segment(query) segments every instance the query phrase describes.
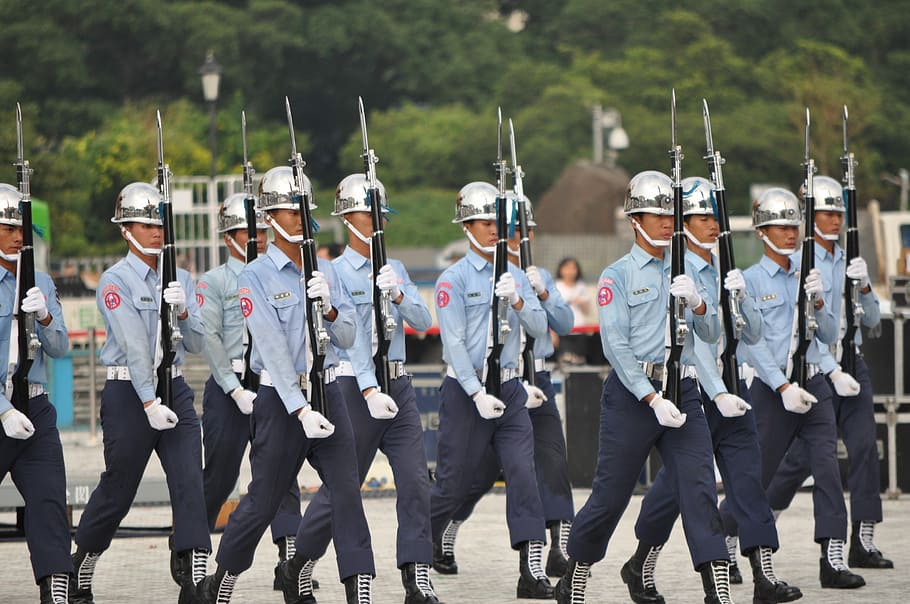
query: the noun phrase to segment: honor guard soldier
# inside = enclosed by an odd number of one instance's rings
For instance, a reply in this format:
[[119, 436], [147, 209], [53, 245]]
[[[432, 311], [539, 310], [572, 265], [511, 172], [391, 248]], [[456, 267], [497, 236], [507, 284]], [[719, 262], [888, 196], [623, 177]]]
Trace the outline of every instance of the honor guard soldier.
[[[819, 347], [810, 342], [807, 354], [808, 379], [804, 387], [788, 379], [788, 365], [793, 364], [792, 353], [795, 348], [794, 310], [797, 306], [801, 258], [797, 252], [802, 213], [800, 202], [794, 194], [783, 188], [771, 188], [760, 195], [753, 205], [753, 225], [764, 244], [764, 254], [758, 263], [744, 271], [747, 295], [755, 300], [761, 313], [763, 326], [761, 339], [757, 343], [739, 345], [740, 358], [754, 368], [756, 376], [749, 388], [760, 438], [762, 481], [766, 490], [793, 440], [799, 436], [807, 444], [808, 462], [815, 480], [813, 501], [815, 518], [814, 540], [821, 545], [820, 580], [822, 588], [855, 588], [865, 585], [864, 579], [850, 571], [844, 561], [843, 549], [845, 544], [847, 519], [836, 454], [836, 427], [831, 390], [820, 367]], [[814, 316], [818, 326], [813, 338], [824, 348], [837, 337], [837, 322], [824, 297], [825, 280], [817, 267], [804, 274], [804, 290], [808, 299], [814, 299]], [[729, 506], [723, 506], [727, 531], [737, 526], [736, 515], [730, 514]]]
[[[874, 525], [883, 521], [872, 385], [867, 366], [859, 350], [862, 339], [861, 330], [856, 330], [855, 376], [843, 371], [839, 363], [841, 348], [837, 346], [823, 346], [817, 341], [815, 347], [819, 357], [819, 367], [826, 376], [833, 391], [832, 401], [837, 424], [847, 449], [849, 464], [846, 483], [850, 493], [852, 530], [848, 562], [853, 568], [893, 568], [893, 563], [882, 555], [873, 542]], [[874, 330], [880, 323], [879, 301], [871, 288], [866, 261], [859, 255], [847, 263], [844, 250], [837, 242], [844, 221], [845, 205], [842, 184], [829, 176], [814, 177], [814, 190], [816, 203], [815, 226], [815, 264], [821, 271], [826, 286], [824, 299], [835, 318], [843, 322], [843, 278], [858, 281], [861, 325]], [[787, 508], [796, 492], [811, 472], [804, 440], [797, 437], [767, 490], [773, 509], [780, 510]]]
[[[440, 390], [438, 458], [431, 502], [434, 549], [438, 549], [445, 527], [465, 500], [490, 446], [497, 452], [497, 465], [503, 469], [507, 487], [507, 519], [512, 547], [520, 551], [520, 576], [516, 592], [518, 598], [553, 599], [553, 590], [542, 565], [546, 528], [535, 476], [533, 431], [526, 405], [528, 394], [519, 377], [520, 325], [530, 337], [541, 339], [548, 337], [545, 313], [521, 270], [511, 265], [496, 284], [492, 282], [493, 262], [497, 239], [496, 210], [497, 188], [489, 183], [473, 182], [462, 187], [457, 197], [454, 223], [460, 224], [471, 246], [465, 256], [443, 272], [436, 283], [435, 302], [447, 373]], [[511, 331], [505, 337], [501, 357], [501, 394], [498, 398], [486, 391], [486, 369], [493, 329], [500, 329], [491, 311], [493, 296], [508, 299], [507, 321]]]
[[[104, 320], [107, 337], [100, 354], [100, 363], [107, 368], [107, 378], [102, 392], [101, 415], [104, 437], [105, 469], [82, 514], [75, 537], [75, 580], [71, 588], [71, 601], [80, 604], [93, 602], [91, 584], [97, 559], [109, 547], [116, 530], [132, 504], [151, 453], [155, 450], [167, 477], [174, 519], [171, 547], [176, 554], [174, 578], [181, 586], [181, 600], [192, 591], [194, 581], [202, 578], [211, 544], [206, 524], [202, 477], [200, 426], [193, 404], [194, 394], [184, 380], [181, 369], [186, 353], [202, 352], [205, 331], [195, 297], [185, 295], [194, 286], [188, 272], [177, 270], [178, 280], [162, 285], [159, 280], [159, 257], [162, 252], [163, 225], [159, 209], [163, 198], [156, 187], [139, 181], [124, 187], [117, 198], [113, 218], [129, 247], [128, 255], [102, 274], [96, 293], [98, 307]], [[160, 309], [162, 294], [166, 303], [176, 308], [182, 340], [178, 345], [172, 371], [173, 402], [169, 408], [156, 395], [156, 367], [161, 358]]]
[[[565, 573], [567, 566], [566, 544], [574, 515], [574, 508], [568, 470], [566, 446], [561, 419], [556, 403], [556, 395], [545, 360], [553, 355], [554, 348], [550, 337], [533, 339], [533, 350], [536, 385], [544, 398], [529, 396], [528, 405], [534, 436], [534, 457], [538, 488], [551, 541], [545, 569], [547, 576], [560, 577]], [[457, 532], [461, 525], [471, 514], [477, 502], [492, 487], [501, 472], [492, 447], [478, 471], [468, 499], [455, 514], [442, 535], [440, 552], [433, 564], [438, 571], [456, 574], [458, 569], [454, 557], [454, 548]], [[532, 265], [525, 270], [528, 280], [547, 316], [549, 328], [561, 336], [569, 334], [574, 324], [574, 316], [571, 308], [563, 299], [552, 276], [546, 269]], [[516, 203], [514, 194], [510, 194], [507, 216], [517, 216], [518, 208], [525, 207], [529, 237], [533, 242], [533, 230], [537, 225], [533, 218], [530, 202], [525, 196], [523, 204]], [[509, 240], [509, 259], [514, 264], [519, 264], [520, 233], [518, 228]]]
[[[753, 604], [770, 604], [800, 599], [801, 591], [775, 578], [771, 554], [780, 547], [773, 516], [762, 486], [758, 435], [754, 416], [747, 401], [728, 391], [718, 367], [718, 346], [705, 342], [690, 332], [690, 345], [684, 348], [682, 359], [687, 376], [697, 377], [705, 416], [710, 430], [716, 461], [722, 476], [725, 496], [732, 512], [737, 516], [743, 552], [748, 556], [752, 567], [754, 583]], [[628, 586], [631, 599], [638, 604], [659, 604], [665, 601], [657, 591], [654, 577], [657, 557], [669, 537], [679, 512], [675, 482], [667, 467], [662, 467], [642, 503], [635, 529], [639, 543], [637, 551], [622, 568], [621, 577]], [[711, 307], [718, 307], [719, 262], [712, 252], [720, 232], [713, 185], [704, 178], [690, 177], [683, 180], [685, 233], [687, 238], [686, 272], [695, 279], [700, 294]], [[724, 276], [723, 287], [737, 297], [742, 320], [742, 341], [754, 344], [761, 336], [761, 317], [753, 299], [746, 297], [743, 273], [734, 267]], [[740, 391], [746, 393], [745, 382], [740, 381]]]
[[[311, 301], [321, 298], [325, 328], [333, 345], [349, 349], [355, 339], [355, 313], [330, 263], [320, 259], [319, 268], [307, 284], [302, 283], [301, 252], [303, 233], [298, 195], [313, 200], [310, 182], [301, 174], [303, 191], [297, 192], [292, 168], [280, 166], [267, 171], [260, 183], [258, 209], [266, 213], [265, 219], [276, 234], [266, 253], [247, 265], [238, 277], [240, 303], [253, 343], [251, 364], [261, 381], [251, 415], [252, 437], [250, 457], [252, 476], [248, 491], [230, 517], [218, 548], [216, 573], [206, 577], [199, 586], [199, 598], [206, 604], [229, 602], [238, 575], [252, 565], [254, 552], [264, 530], [274, 518], [305, 459], [313, 465], [331, 495], [331, 518], [340, 578], [344, 581], [348, 604], [370, 604], [371, 580], [375, 572], [369, 532], [363, 510], [356, 459], [352, 455], [354, 438], [344, 399], [335, 378], [336, 356], [331, 346], [327, 348], [324, 376], [328, 418], [311, 407], [309, 400], [310, 339], [307, 330], [307, 314]], [[311, 593], [288, 593], [291, 582], [295, 587], [312, 568], [298, 550], [291, 559], [280, 564], [278, 578], [287, 602], [305, 604], [316, 602]], [[298, 532], [296, 544], [302, 543]]]
[[[398, 522], [397, 561], [406, 593], [405, 604], [425, 604], [438, 603], [429, 575], [432, 559], [432, 542], [430, 524], [430, 488], [421, 422], [414, 389], [405, 370], [404, 320], [417, 330], [424, 331], [431, 326], [432, 317], [402, 262], [390, 259], [380, 268], [376, 285], [389, 294], [395, 325], [388, 354], [389, 392], [384, 392], [378, 380], [374, 357], [378, 329], [385, 329], [374, 321], [374, 294], [371, 240], [373, 233], [368, 180], [362, 172], [345, 177], [336, 188], [334, 215], [340, 217], [348, 230], [348, 244], [339, 258], [332, 262], [337, 276], [349, 293], [356, 310], [357, 326], [354, 347], [338, 350], [337, 381], [344, 395], [354, 432], [360, 481], [364, 480], [378, 449], [388, 457], [396, 485]], [[314, 562], [323, 556], [332, 537], [332, 509], [334, 500], [324, 485], [308, 505], [299, 533], [299, 552], [307, 561], [308, 571], [300, 576], [308, 581]], [[377, 180], [382, 213], [389, 212], [385, 187]]]
[[[26, 296], [17, 311], [19, 254], [23, 244], [22, 215], [20, 208], [20, 193], [14, 186], [0, 183], [0, 350], [9, 350], [7, 361], [0, 366], [0, 383], [7, 385], [0, 394], [0, 481], [9, 473], [25, 503], [24, 528], [35, 580], [39, 587], [41, 604], [68, 604], [68, 585], [73, 568], [70, 552], [71, 544], [66, 507], [66, 482], [63, 452], [56, 421], [56, 411], [46, 392], [47, 381], [45, 355], [60, 359], [68, 350], [68, 336], [55, 286], [50, 277], [42, 272], [35, 272], [36, 286], [25, 292]], [[26, 330], [25, 313], [34, 313], [35, 330], [40, 346], [36, 351], [27, 376], [27, 410], [16, 409], [11, 402], [12, 393], [11, 380], [19, 364], [18, 330]]]
[[[631, 496], [642, 466], [653, 446], [658, 449], [672, 479], [695, 570], [701, 573], [707, 604], [729, 604], [728, 558], [718, 514], [710, 435], [696, 381], [687, 375], [680, 380], [678, 402], [665, 399], [661, 392], [665, 369], [665, 349], [669, 295], [685, 299], [685, 319], [705, 342], [716, 342], [720, 330], [715, 308], [704, 301], [691, 277], [682, 273], [671, 282], [671, 260], [667, 250], [674, 227], [673, 184], [669, 177], [657, 171], [645, 171], [632, 178], [627, 189], [624, 210], [636, 234], [632, 251], [605, 269], [599, 278], [597, 298], [601, 339], [604, 353], [613, 369], [604, 384], [601, 407], [598, 461], [591, 496], [578, 513], [568, 539], [569, 569], [557, 585], [556, 598], [562, 604], [584, 603], [590, 566], [604, 557], [610, 539]], [[692, 341], [687, 341], [683, 349], [691, 349]]]

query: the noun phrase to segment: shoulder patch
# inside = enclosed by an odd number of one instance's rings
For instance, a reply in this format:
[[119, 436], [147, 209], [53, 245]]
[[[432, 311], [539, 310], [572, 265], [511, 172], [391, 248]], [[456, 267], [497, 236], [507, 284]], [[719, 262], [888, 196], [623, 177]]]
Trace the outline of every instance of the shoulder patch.
[[202, 307], [205, 299], [202, 293], [196, 293], [196, 299], [198, 307]]
[[610, 285], [614, 284], [614, 280], [610, 277], [605, 277], [600, 280], [599, 285]]
[[117, 285], [113, 284], [109, 284], [104, 286], [102, 293], [113, 292], [119, 291], [119, 287]]
[[238, 291], [238, 294], [248, 294], [250, 293], [250, 289], [247, 287], [240, 287]]
[[198, 283], [197, 281], [197, 288], [200, 289], [205, 289], [209, 286], [208, 285], [207, 283], [203, 281], [199, 281]]
[[450, 300], [450, 296], [448, 292], [443, 289], [438, 289], [436, 296], [436, 303], [439, 308], [445, 308], [449, 304]]
[[609, 305], [613, 298], [612, 290], [609, 287], [603, 286], [598, 291], [597, 301], [599, 306], [604, 306]]
[[110, 291], [104, 294], [104, 299], [105, 306], [110, 310], [113, 310], [119, 307], [121, 303], [121, 299], [118, 293]]
[[253, 304], [251, 299], [246, 297], [240, 297], [240, 305], [242, 313], [244, 317], [248, 317], [251, 315], [253, 308]]
[[446, 281], [442, 281], [438, 283], [437, 288], [437, 289], [441, 289], [443, 288], [448, 289], [452, 289], [452, 284]]

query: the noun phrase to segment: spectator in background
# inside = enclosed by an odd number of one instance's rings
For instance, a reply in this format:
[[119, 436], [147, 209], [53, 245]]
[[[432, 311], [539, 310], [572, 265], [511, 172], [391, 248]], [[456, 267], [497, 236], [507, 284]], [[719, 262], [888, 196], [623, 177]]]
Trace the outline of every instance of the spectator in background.
[[585, 325], [588, 321], [588, 316], [592, 310], [592, 300], [587, 287], [583, 280], [581, 268], [576, 258], [572, 257], [566, 257], [559, 262], [556, 273], [556, 286], [563, 298], [569, 305], [573, 312], [574, 318], [574, 326]]
[[340, 256], [344, 249], [343, 243], [333, 242], [332, 243], [319, 245], [317, 251], [317, 257], [331, 261]]

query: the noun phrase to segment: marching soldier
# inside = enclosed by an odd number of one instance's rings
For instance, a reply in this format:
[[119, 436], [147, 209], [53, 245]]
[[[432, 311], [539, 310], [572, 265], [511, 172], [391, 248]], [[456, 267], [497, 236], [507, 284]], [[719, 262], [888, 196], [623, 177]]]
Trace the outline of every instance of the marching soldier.
[[[544, 515], [535, 479], [533, 431], [526, 406], [528, 394], [519, 377], [519, 324], [532, 338], [547, 338], [546, 315], [522, 271], [511, 265], [496, 284], [492, 283], [494, 253], [497, 236], [495, 208], [498, 189], [489, 183], [472, 182], [462, 188], [457, 197], [454, 223], [461, 224], [470, 245], [467, 255], [442, 273], [436, 283], [435, 303], [447, 373], [440, 389], [438, 459], [431, 501], [433, 540], [437, 545], [448, 522], [467, 496], [489, 446], [495, 450], [507, 482], [507, 519], [512, 547], [520, 551], [520, 576], [516, 592], [518, 598], [553, 599], [553, 590], [542, 565], [545, 530]], [[501, 397], [496, 397], [485, 390], [485, 366], [493, 329], [498, 329], [491, 317], [492, 296], [509, 299], [508, 322], [512, 329], [505, 339], [501, 357]]]
[[674, 485], [694, 567], [701, 575], [707, 604], [729, 604], [728, 560], [717, 507], [710, 436], [695, 379], [686, 376], [680, 381], [680, 400], [672, 402], [663, 397], [661, 391], [665, 368], [665, 334], [669, 295], [685, 299], [687, 321], [705, 342], [714, 343], [720, 330], [715, 308], [704, 301], [691, 277], [683, 273], [670, 282], [670, 255], [666, 253], [672, 235], [674, 219], [672, 180], [658, 171], [645, 171], [632, 178], [627, 190], [624, 210], [636, 234], [631, 252], [606, 268], [599, 279], [597, 296], [603, 352], [614, 369], [605, 382], [601, 402], [599, 454], [591, 495], [577, 515], [568, 540], [569, 568], [557, 585], [556, 598], [562, 604], [584, 602], [590, 566], [605, 556], [608, 543], [631, 496], [641, 468], [653, 446], [658, 448]]
[[[71, 589], [71, 602], [85, 604], [93, 602], [92, 581], [97, 558], [109, 547], [114, 534], [130, 507], [151, 453], [155, 450], [166, 473], [174, 519], [171, 547], [176, 554], [174, 577], [181, 586], [181, 603], [192, 591], [194, 583], [202, 578], [211, 544], [206, 524], [202, 478], [200, 426], [193, 404], [194, 393], [183, 379], [181, 367], [187, 352], [198, 353], [203, 349], [204, 329], [195, 297], [187, 298], [185, 292], [192, 289], [191, 275], [179, 268], [178, 280], [162, 285], [159, 280], [159, 262], [163, 241], [163, 225], [159, 210], [162, 199], [158, 188], [140, 181], [125, 186], [117, 197], [113, 219], [130, 248], [127, 256], [103, 273], [97, 289], [97, 304], [104, 320], [107, 336], [99, 357], [108, 372], [102, 393], [101, 417], [104, 434], [105, 471], [84, 510], [75, 537], [77, 549], [74, 554], [75, 576]], [[169, 408], [156, 395], [156, 367], [161, 354], [159, 327], [162, 292], [165, 303], [175, 306], [183, 338], [177, 349], [172, 372], [173, 401]]]
[[[41, 604], [64, 604], [68, 603], [68, 586], [73, 567], [70, 551], [71, 543], [66, 508], [66, 482], [63, 452], [56, 421], [56, 409], [48, 399], [45, 355], [59, 359], [68, 351], [68, 336], [55, 286], [51, 278], [43, 272], [35, 272], [36, 286], [28, 290], [20, 308], [16, 311], [19, 255], [23, 240], [20, 194], [16, 187], [0, 183], [0, 350], [9, 350], [8, 363], [0, 364], [0, 383], [7, 385], [0, 393], [0, 421], [3, 429], [0, 435], [0, 481], [9, 473], [25, 503], [25, 532], [35, 580], [39, 587]], [[10, 400], [12, 375], [19, 363], [17, 334], [12, 329], [14, 312], [18, 314], [17, 329], [24, 329], [23, 313], [34, 313], [36, 332], [40, 345], [28, 374], [28, 411], [24, 412], [14, 407]]]
[[[754, 415], [748, 402], [728, 391], [719, 371], [717, 346], [705, 342], [690, 332], [688, 346], [684, 348], [682, 359], [687, 375], [698, 378], [703, 408], [711, 434], [716, 462], [721, 472], [727, 503], [739, 521], [742, 550], [750, 559], [754, 582], [753, 604], [767, 604], [792, 601], [801, 597], [801, 591], [775, 578], [771, 554], [780, 547], [774, 519], [761, 482], [760, 453]], [[640, 604], [658, 604], [665, 601], [656, 588], [654, 577], [657, 557], [669, 537], [679, 512], [673, 478], [666, 467], [662, 467], [643, 501], [635, 528], [639, 543], [637, 551], [623, 567], [621, 574], [633, 601]], [[711, 251], [720, 234], [713, 201], [713, 185], [706, 179], [691, 177], [683, 180], [685, 233], [687, 237], [686, 273], [695, 277], [700, 295], [713, 307], [718, 305], [718, 262]], [[761, 337], [761, 317], [752, 298], [745, 297], [745, 282], [740, 269], [732, 269], [725, 275], [723, 285], [733, 295], [739, 296], [739, 306], [745, 323], [742, 334], [743, 342], [754, 343]], [[745, 383], [741, 381], [741, 391], [746, 392]]]
[[[867, 366], [858, 349], [862, 341], [861, 331], [856, 332], [856, 375], [852, 376], [840, 368], [838, 346], [823, 346], [817, 341], [813, 347], [819, 358], [818, 364], [834, 392], [832, 400], [836, 420], [846, 446], [850, 463], [847, 478], [847, 485], [850, 491], [852, 530], [848, 562], [853, 568], [893, 568], [893, 563], [882, 555], [873, 542], [874, 526], [882, 521], [882, 510], [872, 386]], [[820, 176], [813, 178], [816, 203], [815, 226], [815, 264], [821, 271], [826, 288], [824, 299], [836, 320], [842, 321], [841, 306], [843, 302], [843, 277], [860, 281], [860, 302], [862, 309], [862, 325], [870, 329], [878, 326], [880, 321], [879, 301], [871, 288], [866, 261], [861, 257], [854, 258], [845, 268], [845, 251], [837, 242], [844, 220], [845, 208], [841, 184], [831, 177]], [[811, 472], [804, 440], [797, 437], [767, 490], [773, 509], [782, 510], [789, 506], [795, 493]]]
[[[323, 318], [331, 341], [338, 348], [350, 348], [355, 338], [355, 313], [330, 263], [322, 260], [309, 283], [302, 283], [302, 223], [291, 167], [277, 167], [267, 171], [260, 184], [259, 209], [266, 212], [266, 221], [276, 233], [265, 254], [246, 266], [238, 278], [241, 311], [247, 321], [253, 344], [251, 366], [260, 375], [260, 385], [251, 416], [253, 436], [250, 455], [252, 479], [247, 493], [230, 517], [217, 553], [218, 569], [199, 584], [199, 598], [207, 604], [230, 602], [237, 576], [251, 566], [256, 546], [306, 459], [315, 467], [331, 496], [331, 518], [340, 578], [344, 581], [348, 604], [370, 604], [372, 579], [375, 572], [369, 532], [363, 511], [356, 460], [352, 455], [354, 438], [344, 399], [335, 377], [337, 358], [330, 346], [326, 354], [325, 387], [329, 419], [312, 408], [307, 397], [309, 390], [310, 345], [307, 330], [308, 300], [320, 298], [326, 310]], [[278, 579], [285, 592], [285, 601], [300, 604], [316, 602], [311, 593], [289, 593], [289, 585], [305, 585], [313, 567], [298, 549], [292, 559], [280, 563]], [[312, 200], [310, 181], [304, 180], [305, 195]], [[296, 544], [302, 543], [298, 532]]]

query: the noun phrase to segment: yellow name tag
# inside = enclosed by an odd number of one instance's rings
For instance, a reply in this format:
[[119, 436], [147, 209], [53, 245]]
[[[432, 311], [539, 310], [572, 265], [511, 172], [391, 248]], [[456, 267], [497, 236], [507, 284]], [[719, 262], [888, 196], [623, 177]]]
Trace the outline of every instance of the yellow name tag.
[[768, 294], [761, 296], [760, 300], [762, 301], [766, 301], [775, 299], [777, 296], [776, 292], [771, 294]]
[[279, 300], [281, 299], [288, 298], [291, 296], [291, 292], [287, 291], [289, 292], [285, 292], [277, 294], [274, 297], [275, 300]]
[[632, 295], [641, 295], [648, 292], [649, 288], [646, 288], [648, 287], [632, 291]]

